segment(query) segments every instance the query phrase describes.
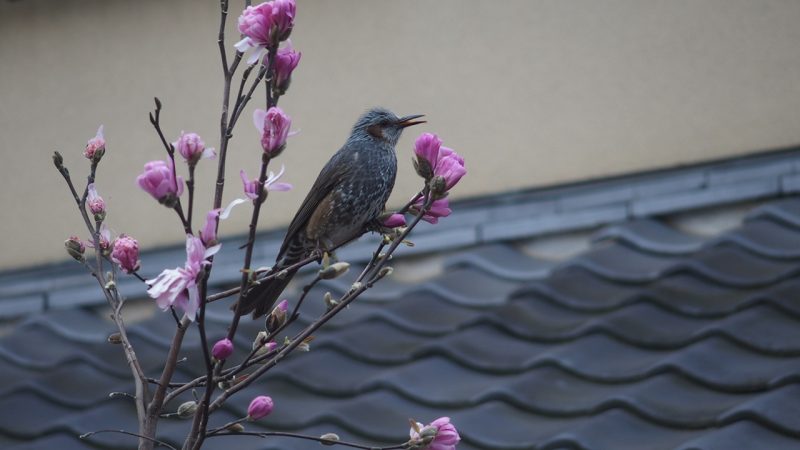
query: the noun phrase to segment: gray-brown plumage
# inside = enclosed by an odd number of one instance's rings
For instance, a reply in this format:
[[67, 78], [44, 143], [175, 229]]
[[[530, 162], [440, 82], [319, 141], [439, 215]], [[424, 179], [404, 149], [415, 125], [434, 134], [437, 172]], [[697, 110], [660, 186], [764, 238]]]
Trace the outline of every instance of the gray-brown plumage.
[[[363, 114], [354, 125], [350, 136], [342, 148], [335, 153], [321, 171], [289, 226], [272, 272], [277, 272], [308, 257], [315, 249], [328, 250], [348, 242], [362, 235], [370, 224], [382, 213], [393, 188], [397, 170], [395, 148], [404, 128], [424, 121], [414, 121], [422, 115], [413, 115], [400, 118], [384, 108], [374, 108]], [[254, 319], [270, 312], [275, 302], [295, 274], [295, 270], [288, 272], [286, 277], [262, 282], [252, 287], [242, 298], [241, 313], [246, 314], [252, 312]]]

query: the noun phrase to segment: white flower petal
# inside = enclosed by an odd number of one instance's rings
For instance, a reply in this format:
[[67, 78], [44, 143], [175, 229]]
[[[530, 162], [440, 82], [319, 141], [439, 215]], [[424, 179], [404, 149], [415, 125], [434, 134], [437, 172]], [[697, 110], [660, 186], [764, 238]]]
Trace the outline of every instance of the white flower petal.
[[221, 212], [219, 216], [220, 220], [224, 220], [228, 218], [233, 208], [238, 205], [243, 203], [247, 203], [249, 201], [248, 200], [237, 198], [227, 205], [225, 209]]

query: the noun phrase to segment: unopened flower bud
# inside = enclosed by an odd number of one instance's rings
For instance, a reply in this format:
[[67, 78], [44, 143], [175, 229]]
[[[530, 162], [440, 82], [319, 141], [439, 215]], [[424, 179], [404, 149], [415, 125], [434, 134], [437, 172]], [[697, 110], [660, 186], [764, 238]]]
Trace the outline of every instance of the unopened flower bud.
[[77, 236], [72, 236], [64, 242], [64, 244], [68, 254], [76, 260], [80, 262], [84, 262], [85, 245]]
[[110, 334], [107, 339], [107, 342], [117, 345], [122, 343], [121, 335], [118, 331], [114, 333]]
[[178, 408], [176, 412], [179, 418], [188, 418], [192, 417], [195, 413], [198, 407], [196, 401], [188, 401], [181, 404]]
[[232, 423], [226, 426], [226, 430], [227, 430], [233, 433], [239, 433], [245, 431], [245, 428], [242, 424], [237, 422], [238, 423]]
[[333, 309], [337, 304], [338, 306], [338, 301], [334, 300], [330, 292], [326, 292], [324, 295], [324, 302], [326, 306], [327, 311], [329, 311]]
[[319, 271], [319, 276], [321, 279], [328, 280], [337, 278], [340, 276], [345, 274], [350, 268], [350, 264], [346, 262], [338, 262], [333, 264]]
[[406, 222], [405, 218], [403, 214], [396, 213], [392, 213], [387, 215], [381, 216], [379, 219], [384, 227], [391, 228], [395, 228], [405, 226]]
[[88, 141], [86, 148], [83, 154], [88, 159], [95, 163], [99, 162], [104, 154], [106, 142], [105, 142], [103, 130], [103, 125], [100, 125], [96, 134], [96, 136]]
[[297, 66], [300, 60], [301, 53], [294, 51], [290, 40], [285, 47], [279, 49], [275, 56], [274, 67], [275, 75], [274, 88], [277, 94], [283, 95], [289, 87], [291, 80], [291, 73]]
[[215, 343], [212, 349], [212, 356], [216, 359], [220, 361], [224, 360], [231, 356], [233, 352], [234, 348], [232, 341], [230, 339], [224, 338]]
[[261, 136], [261, 142], [263, 151], [270, 157], [274, 157], [280, 154], [286, 146], [286, 140], [290, 136], [291, 118], [287, 115], [278, 107], [275, 106], [266, 111], [259, 109], [255, 110], [253, 117], [255, 125]]
[[273, 408], [273, 400], [268, 396], [258, 396], [252, 400], [248, 408], [248, 414], [247, 419], [251, 421], [256, 421], [266, 416], [272, 412]]
[[174, 208], [183, 192], [183, 178], [175, 175], [172, 160], [168, 159], [167, 161], [152, 161], [145, 164], [143, 173], [137, 177], [137, 182], [139, 186], [162, 204], [170, 208]]
[[391, 267], [387, 266], [382, 268], [381, 269], [378, 273], [376, 280], [378, 280], [392, 274], [394, 269]]
[[254, 350], [262, 346], [262, 342], [267, 338], [268, 334], [264, 331], [260, 331], [257, 335], [252, 344], [252, 349]]
[[174, 147], [185, 160], [190, 167], [195, 165], [200, 159], [207, 158], [214, 158], [216, 155], [214, 148], [206, 148], [204, 143], [200, 136], [195, 133], [186, 133], [182, 132], [181, 135], [177, 141], [173, 143]]
[[327, 446], [331, 446], [335, 445], [339, 442], [340, 438], [337, 434], [333, 433], [326, 433], [320, 436], [321, 441], [319, 442], [323, 445]]
[[86, 205], [94, 216], [94, 220], [101, 223], [106, 216], [106, 203], [103, 199], [97, 192], [97, 190], [94, 186], [94, 183], [90, 183], [86, 188]]
[[448, 417], [441, 417], [426, 425], [416, 422], [412, 422], [412, 426], [410, 433], [412, 448], [421, 449], [433, 449], [448, 450], [455, 449], [460, 440], [460, 437], [457, 430]]
[[137, 240], [130, 236], [123, 234], [116, 238], [112, 246], [111, 257], [114, 262], [118, 264], [123, 272], [128, 273], [132, 273], [139, 270], [141, 263], [139, 259], [139, 245]]
[[288, 301], [284, 299], [276, 306], [268, 317], [266, 323], [266, 328], [268, 332], [272, 333], [280, 327], [286, 322], [287, 316], [288, 305]]
[[53, 155], [53, 160], [55, 167], [60, 171], [63, 167], [63, 156], [57, 151], [55, 151]]

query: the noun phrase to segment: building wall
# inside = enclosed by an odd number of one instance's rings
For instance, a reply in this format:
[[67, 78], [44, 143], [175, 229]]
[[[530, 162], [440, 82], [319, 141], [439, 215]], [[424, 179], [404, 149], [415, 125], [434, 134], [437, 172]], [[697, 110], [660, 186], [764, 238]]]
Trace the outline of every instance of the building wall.
[[[303, 54], [289, 94], [280, 102], [300, 131], [280, 160], [295, 191], [271, 195], [260, 223], [263, 229], [287, 224], [325, 160], [343, 143], [355, 118], [369, 106], [384, 105], [400, 114], [425, 113], [430, 123], [412, 130], [399, 143], [400, 175], [390, 204], [399, 205], [420, 185], [409, 164], [412, 141], [420, 131], [438, 132], [448, 145], [465, 154], [469, 173], [453, 194], [458, 198], [677, 165], [800, 143], [800, 26], [800, 2], [788, 0], [534, 1], [522, 0], [498, 2], [456, 0], [391, 2], [323, 1], [299, 0], [297, 24], [291, 40]], [[62, 239], [83, 229], [73, 204], [49, 158], [53, 150], [61, 150], [73, 174], [82, 181], [88, 166], [80, 152], [99, 124], [105, 124], [108, 149], [96, 184], [109, 205], [109, 223], [114, 231], [134, 234], [146, 248], [183, 240], [174, 216], [135, 187], [134, 180], [145, 161], [165, 157], [146, 117], [155, 95], [164, 102], [163, 122], [170, 140], [184, 130], [198, 131], [209, 145], [217, 146], [221, 80], [217, 45], [218, 2], [210, 0], [137, 1], [65, 0], [0, 1], [0, 137], [4, 251], [0, 255], [0, 269], [63, 259]], [[251, 105], [236, 131], [228, 161], [226, 202], [241, 195], [240, 167], [254, 177], [260, 160], [256, 129], [250, 123]], [[209, 209], [215, 165], [204, 160], [199, 171], [198, 212]], [[223, 232], [244, 233], [249, 216], [243, 207], [223, 227]], [[232, 1], [230, 30], [241, 6]], [[229, 51], [238, 36], [229, 33]]]

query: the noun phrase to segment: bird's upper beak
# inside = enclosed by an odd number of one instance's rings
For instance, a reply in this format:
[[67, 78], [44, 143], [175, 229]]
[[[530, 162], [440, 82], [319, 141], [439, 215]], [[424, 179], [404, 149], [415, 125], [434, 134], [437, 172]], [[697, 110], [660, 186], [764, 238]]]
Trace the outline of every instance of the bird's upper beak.
[[423, 120], [412, 120], [425, 116], [420, 114], [415, 115], [409, 115], [398, 119], [397, 124], [399, 126], [402, 128], [418, 124], [425, 123], [427, 122]]

